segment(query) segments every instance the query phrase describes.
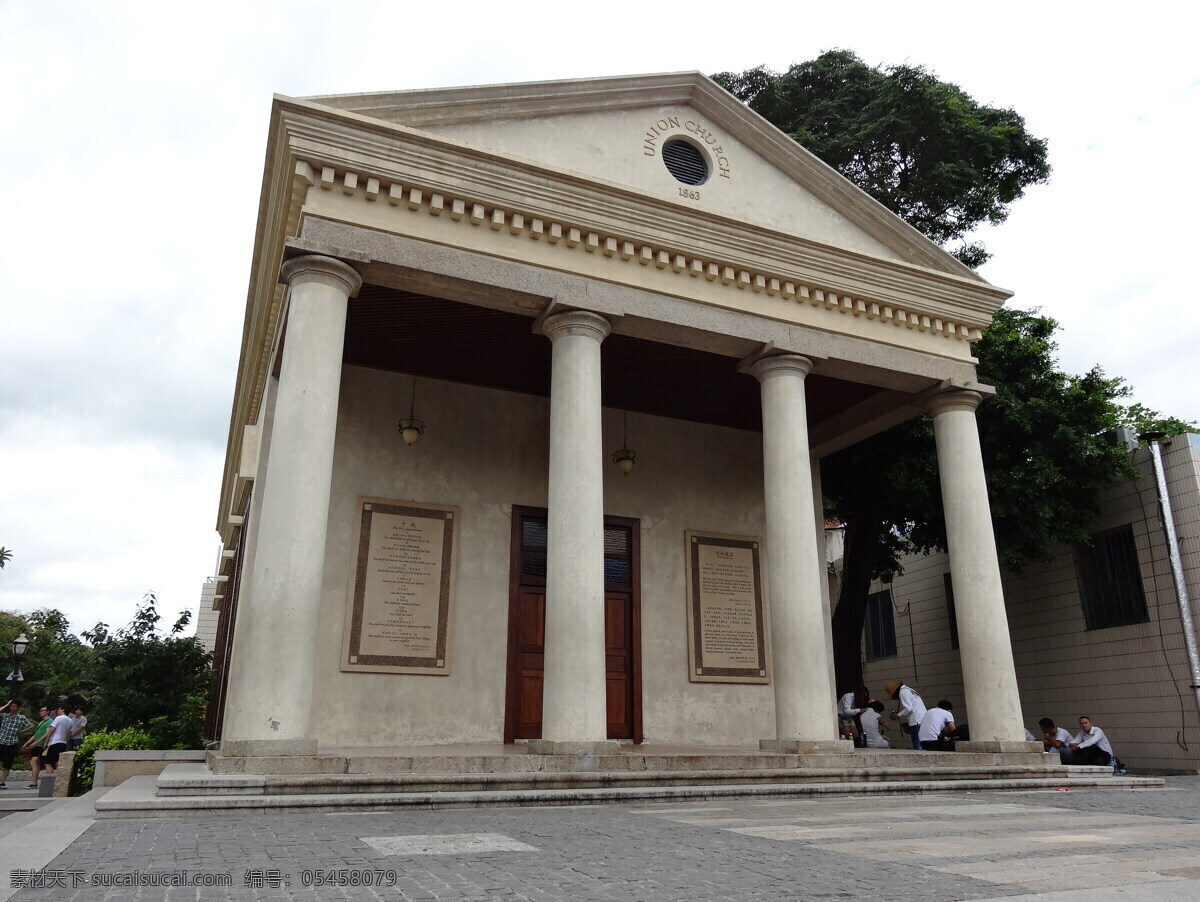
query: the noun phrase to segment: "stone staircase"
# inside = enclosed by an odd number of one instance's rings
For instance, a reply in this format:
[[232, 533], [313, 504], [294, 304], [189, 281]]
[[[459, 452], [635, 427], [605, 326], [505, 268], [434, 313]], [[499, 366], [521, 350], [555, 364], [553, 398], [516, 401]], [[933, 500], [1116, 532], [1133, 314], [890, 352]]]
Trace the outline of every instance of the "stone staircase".
[[745, 797], [780, 798], [827, 795], [1097, 788], [1132, 789], [1162, 786], [1162, 779], [1113, 776], [1110, 768], [1063, 767], [1057, 756], [1034, 753], [921, 752], [901, 750], [857, 750], [845, 753], [767, 753], [748, 749], [662, 751], [639, 745], [611, 755], [545, 755], [514, 753], [510, 747], [502, 753], [340, 754], [278, 758], [235, 758], [210, 752], [206, 763], [171, 764], [157, 777], [134, 777], [96, 801], [99, 817], [138, 817], [227, 810], [296, 811], [344, 811], [382, 809], [593, 804], [608, 802], [694, 800]]

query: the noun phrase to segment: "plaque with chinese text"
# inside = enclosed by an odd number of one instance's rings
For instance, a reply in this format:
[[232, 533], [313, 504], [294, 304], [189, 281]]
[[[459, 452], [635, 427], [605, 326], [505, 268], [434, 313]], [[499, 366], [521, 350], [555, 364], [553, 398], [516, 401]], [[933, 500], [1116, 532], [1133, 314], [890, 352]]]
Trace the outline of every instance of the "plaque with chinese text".
[[770, 669], [768, 622], [761, 570], [761, 542], [756, 538], [688, 532], [686, 536], [688, 558], [687, 573], [687, 603], [689, 666], [689, 679], [694, 682], [770, 683]]
[[341, 670], [448, 675], [449, 666], [450, 623], [455, 584], [457, 539], [460, 516], [459, 508], [420, 503], [359, 498], [353, 547], [354, 562], [344, 637]]

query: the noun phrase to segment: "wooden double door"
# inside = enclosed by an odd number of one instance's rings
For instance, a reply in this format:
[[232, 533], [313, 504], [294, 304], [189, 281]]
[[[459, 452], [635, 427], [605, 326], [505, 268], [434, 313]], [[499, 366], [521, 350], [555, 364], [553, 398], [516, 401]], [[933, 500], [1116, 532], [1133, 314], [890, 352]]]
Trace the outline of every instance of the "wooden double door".
[[[541, 737], [544, 672], [544, 635], [546, 592], [547, 515], [545, 509], [516, 507], [513, 513], [505, 727], [505, 742]], [[637, 519], [606, 517], [604, 533], [606, 693], [608, 738], [642, 742], [640, 667], [639, 529]]]

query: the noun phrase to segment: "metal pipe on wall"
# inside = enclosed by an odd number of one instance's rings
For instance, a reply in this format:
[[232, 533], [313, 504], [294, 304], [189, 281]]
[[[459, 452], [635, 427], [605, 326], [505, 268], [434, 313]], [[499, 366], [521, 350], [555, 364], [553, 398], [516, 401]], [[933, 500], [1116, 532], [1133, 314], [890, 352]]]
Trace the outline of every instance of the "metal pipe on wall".
[[1170, 565], [1182, 622], [1185, 644], [1190, 666], [1192, 683], [1191, 688], [1194, 694], [1198, 709], [1200, 709], [1200, 654], [1188, 596], [1177, 534], [1175, 528], [1162, 457], [1161, 440], [1167, 436], [1163, 432], [1154, 432], [1141, 435], [1140, 439], [1148, 442], [1153, 463], [1162, 524], [1167, 542]]

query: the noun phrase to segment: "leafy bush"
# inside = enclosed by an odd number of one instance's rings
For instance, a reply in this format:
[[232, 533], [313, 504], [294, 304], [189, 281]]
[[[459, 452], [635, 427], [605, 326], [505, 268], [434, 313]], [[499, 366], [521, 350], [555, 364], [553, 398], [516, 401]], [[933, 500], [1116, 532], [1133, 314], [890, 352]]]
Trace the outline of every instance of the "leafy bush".
[[136, 727], [129, 727], [118, 731], [101, 730], [88, 733], [80, 747], [76, 752], [71, 779], [71, 795], [79, 795], [92, 789], [95, 768], [94, 753], [99, 750], [146, 750], [158, 747], [148, 732]]

